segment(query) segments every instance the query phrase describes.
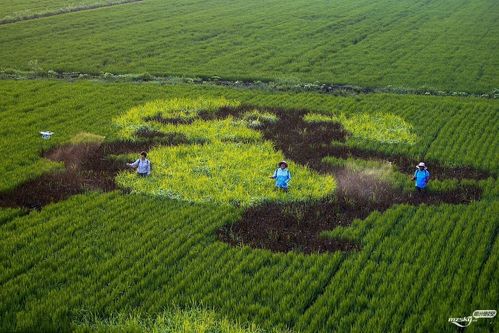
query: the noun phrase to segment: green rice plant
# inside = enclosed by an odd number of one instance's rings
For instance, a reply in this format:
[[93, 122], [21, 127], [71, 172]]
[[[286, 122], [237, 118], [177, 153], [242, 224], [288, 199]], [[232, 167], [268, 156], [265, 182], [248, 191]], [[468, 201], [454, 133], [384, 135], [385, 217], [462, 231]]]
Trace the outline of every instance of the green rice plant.
[[73, 11], [98, 8], [98, 7], [102, 6], [125, 3], [128, 0], [41, 0], [37, 1], [29, 0], [21, 0], [13, 3], [5, 4], [0, 4], [0, 24], [16, 22], [22, 20], [30, 19], [66, 13]]
[[1, 209], [0, 210], [0, 225], [1, 225], [23, 214], [22, 210], [15, 208], [17, 209], [11, 208], [3, 208]]
[[[193, 77], [225, 78], [245, 81], [272, 80], [286, 86], [317, 86], [316, 82], [353, 84], [368, 87], [386, 87], [403, 92], [408, 88], [436, 92], [443, 89], [458, 96], [465, 91], [489, 94], [499, 86], [498, 66], [495, 62], [498, 42], [496, 0], [442, 0], [423, 7], [418, 1], [406, 0], [357, 1], [341, 0], [330, 2], [299, 0], [292, 1], [276, 0], [263, 6], [259, 0], [242, 0], [207, 2], [189, 0], [180, 5], [174, 1], [149, 0], [136, 5], [125, 5], [99, 10], [87, 11], [2, 26], [0, 56], [2, 68], [27, 69], [29, 60], [37, 58], [44, 69], [58, 71], [92, 73], [144, 73]], [[105, 2], [101, 0], [17, 0], [0, 2], [0, 18], [25, 10], [37, 13], [64, 7], [68, 2], [82, 4]], [[57, 40], [57, 48], [53, 47], [53, 40]]]
[[[3, 93], [0, 102], [0, 135], [0, 155], [10, 159], [9, 163], [0, 164], [0, 190], [5, 191], [23, 182], [62, 166], [40, 157], [40, 151], [68, 142], [81, 131], [105, 136], [107, 141], [123, 139], [118, 126], [112, 126], [114, 120], [120, 117], [128, 110], [142, 104], [172, 96], [194, 100], [201, 98], [216, 99], [226, 95], [226, 100], [236, 100], [242, 103], [265, 107], [318, 110], [321, 114], [342, 113], [349, 116], [358, 113], [391, 113], [399, 116], [413, 125], [413, 132], [418, 134], [417, 144], [389, 144], [350, 137], [347, 143], [363, 149], [375, 150], [388, 154], [400, 154], [417, 159], [430, 158], [444, 165], [455, 166], [467, 166], [485, 170], [495, 175], [499, 169], [499, 160], [497, 156], [499, 119], [497, 115], [498, 101], [473, 98], [372, 94], [359, 97], [338, 97], [321, 94], [285, 93], [273, 94], [256, 90], [230, 89], [222, 87], [188, 85], [164, 86], [154, 84], [108, 83], [81, 81], [71, 83], [51, 80], [0, 80], [0, 89]], [[51, 130], [56, 134], [49, 140], [42, 140], [38, 132], [42, 130]], [[142, 122], [152, 127], [156, 122]], [[117, 94], [122, 98], [116, 99]]]
[[[70, 331], [80, 313], [97, 313], [106, 330], [117, 312], [135, 319], [135, 312], [154, 319], [175, 303], [188, 309], [194, 299], [232, 323], [254, 323], [265, 330], [288, 327], [305, 332], [410, 332], [417, 330], [432, 332], [454, 332], [455, 328], [447, 319], [471, 314], [476, 309], [497, 307], [499, 248], [497, 237], [499, 208], [497, 179], [491, 177], [479, 183], [488, 191], [480, 201], [465, 205], [396, 206], [382, 213], [373, 212], [367, 219], [324, 233], [325, 237], [356, 239], [363, 246], [358, 252], [317, 254], [278, 253], [241, 246], [232, 247], [216, 239], [215, 233], [221, 226], [238, 221], [243, 211], [231, 205], [194, 203], [150, 195], [123, 195], [117, 191], [110, 193], [86, 193], [43, 208], [41, 212], [22, 213], [18, 210], [0, 210], [0, 332]], [[192, 99], [222, 96], [258, 106], [317, 110], [325, 114], [333, 110], [350, 115], [358, 113], [393, 113], [411, 123], [419, 137], [417, 145], [389, 145], [376, 141], [358, 141], [362, 148], [406, 154], [411, 157], [426, 154], [436, 160], [497, 172], [497, 101], [473, 98], [381, 95], [375, 94], [341, 98], [322, 94], [269, 93], [260, 91], [203, 86], [171, 86], [37, 80], [33, 81], [0, 81], [0, 135], [0, 155], [4, 156], [0, 189], [5, 190], [58, 166], [40, 157], [40, 150], [66, 143], [80, 132], [96, 133], [112, 140], [122, 139], [111, 119], [137, 105], [169, 96], [181, 96]], [[214, 139], [201, 150], [201, 145], [180, 146], [178, 155], [164, 147], [152, 149], [153, 172], [170, 169], [178, 162], [187, 168], [175, 172], [195, 175], [190, 184], [224, 173], [236, 179], [230, 168], [217, 170], [215, 162], [226, 148], [231, 157], [254, 150], [249, 159], [269, 153], [269, 161], [259, 161], [256, 169], [246, 168], [252, 161], [244, 160], [232, 169], [265, 170], [261, 174], [270, 190], [274, 182], [267, 177], [282, 156], [272, 148], [257, 150], [261, 142], [224, 144], [221, 139], [210, 135]], [[498, 320], [473, 322], [468, 332], [499, 331]], [[361, 169], [377, 168], [377, 162], [327, 160], [331, 163]], [[299, 166], [289, 162], [293, 178], [288, 196], [297, 191]], [[42, 141], [37, 131], [47, 129], [56, 132], [52, 140]], [[454, 181], [448, 180], [433, 184], [443, 189], [454, 186]], [[311, 184], [324, 184], [324, 178], [313, 173]], [[163, 150], [171, 164], [161, 166]], [[199, 146], [199, 160], [190, 150]]]
[[282, 154], [275, 151], [269, 141], [257, 144], [229, 143], [216, 143], [205, 145], [185, 145], [169, 147], [160, 147], [152, 149], [148, 155], [154, 166], [154, 172], [148, 178], [139, 178], [134, 173], [123, 172], [118, 175], [116, 180], [119, 185], [126, 188], [131, 188], [133, 192], [153, 195], [196, 202], [207, 202], [211, 201], [228, 204], [249, 205], [268, 200], [285, 201], [294, 201], [311, 199], [323, 197], [334, 190], [335, 182], [331, 176], [321, 176], [305, 167], [290, 161], [289, 166], [292, 176], [289, 192], [285, 193], [274, 188], [273, 180], [268, 178], [275, 170], [277, 162], [283, 159]]

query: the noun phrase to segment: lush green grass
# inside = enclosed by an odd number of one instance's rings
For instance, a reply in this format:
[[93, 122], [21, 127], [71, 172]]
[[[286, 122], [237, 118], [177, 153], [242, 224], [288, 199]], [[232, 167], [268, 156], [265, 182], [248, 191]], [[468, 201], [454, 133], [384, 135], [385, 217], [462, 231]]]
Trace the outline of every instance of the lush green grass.
[[379, 1], [359, 0], [311, 1], [261, 0], [209, 1], [147, 0], [139, 4], [119, 6], [2, 26], [0, 30], [0, 67], [7, 68], [95, 72], [143, 73], [218, 76], [233, 78], [261, 78], [285, 81], [321, 81], [356, 84], [366, 86], [388, 86], [416, 88], [430, 88], [453, 91], [488, 92], [499, 87], [499, 77], [496, 46], [499, 42], [499, 8], [496, 0], [445, 0], [437, 1], [387, 0]]
[[[215, 232], [219, 227], [237, 220], [243, 210], [230, 205], [192, 203], [153, 196], [91, 193], [74, 197], [25, 216], [18, 210], [0, 210], [0, 331], [68, 329], [80, 324], [89, 313], [110, 324], [116, 313], [156, 318], [174, 305], [187, 308], [198, 305], [215, 310], [221, 317], [243, 324], [251, 322], [265, 329], [286, 327], [307, 332], [352, 331], [356, 332], [415, 331], [453, 332], [454, 328], [447, 318], [467, 316], [479, 308], [497, 308], [499, 251], [498, 188], [496, 180], [491, 178], [479, 183], [487, 190], [483, 200], [469, 205], [427, 207], [396, 206], [382, 214], [374, 213], [366, 221], [358, 221], [351, 227], [336, 230], [324, 236], [342, 236], [360, 241], [363, 249], [358, 252], [308, 255], [298, 253], [278, 254], [244, 247], [234, 248], [216, 240]], [[40, 166], [55, 167], [39, 158], [38, 150], [77, 138], [84, 141], [88, 135], [78, 133], [91, 132], [113, 140], [121, 136], [113, 121], [154, 100], [180, 98], [225, 98], [255, 105], [306, 108], [324, 114], [394, 114], [404, 119], [419, 136], [415, 144], [390, 144], [359, 138], [350, 143], [413, 156], [424, 154], [452, 164], [465, 164], [496, 172], [497, 166], [497, 126], [497, 101], [480, 99], [377, 95], [338, 97], [315, 94], [293, 94], [182, 85], [167, 87], [151, 84], [104, 84], [96, 82], [26, 81], [1, 81], [0, 120], [0, 153], [12, 162], [2, 164], [1, 188], [5, 190], [43, 171]], [[479, 320], [468, 327], [470, 332], [498, 330], [498, 321]], [[330, 163], [347, 163], [352, 168], [380, 168], [377, 162], [341, 161], [330, 159]], [[52, 141], [41, 141], [37, 132], [43, 128], [55, 131]], [[393, 177], [393, 171], [386, 166], [381, 177]], [[132, 325], [134, 320], [118, 324]]]

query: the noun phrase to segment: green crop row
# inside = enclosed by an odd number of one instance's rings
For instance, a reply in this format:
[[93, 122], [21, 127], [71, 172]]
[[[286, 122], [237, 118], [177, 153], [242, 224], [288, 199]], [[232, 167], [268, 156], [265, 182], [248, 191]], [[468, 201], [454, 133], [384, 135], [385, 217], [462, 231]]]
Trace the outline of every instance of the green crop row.
[[[315, 81], [375, 87], [390, 86], [403, 89], [410, 88], [462, 92], [490, 93], [499, 86], [495, 47], [498, 43], [497, 4], [496, 0], [445, 0], [429, 2], [420, 0], [349, 1], [274, 0], [263, 3], [259, 0], [207, 1], [148, 0], [136, 5], [116, 6], [0, 26], [0, 68], [64, 71], [62, 72], [141, 74], [207, 77], [217, 76], [237, 80], [267, 80], [295, 83]], [[9, 1], [2, 5], [4, 15], [19, 10], [18, 1]], [[37, 1], [29, 1], [29, 8], [36, 8]], [[62, 2], [53, 0], [53, 4]]]
[[55, 11], [61, 8], [67, 8], [109, 2], [113, 0], [36, 0], [19, 0], [17, 1], [2, 2], [0, 5], [0, 20], [10, 19], [14, 19], [35, 14], [42, 14], [51, 11]]
[[494, 175], [499, 167], [496, 156], [498, 144], [496, 134], [499, 130], [498, 106], [491, 104], [490, 108], [470, 100], [462, 100], [465, 104], [456, 105], [449, 100], [441, 104], [434, 104], [428, 100], [424, 101], [415, 97], [408, 98], [406, 102], [412, 101], [413, 105], [403, 103], [397, 98], [393, 99], [386, 95], [376, 95], [368, 103], [365, 97], [351, 100], [345, 99], [340, 103], [319, 115], [314, 113], [307, 115], [306, 120], [311, 121], [340, 121], [351, 134], [345, 145], [366, 150], [378, 151], [390, 155], [403, 155], [422, 160], [433, 160], [450, 167], [470, 166], [483, 170], [488, 170]]
[[[0, 227], [0, 330], [66, 330], [90, 313], [99, 318], [113, 318], [114, 313], [135, 313], [141, 316], [155, 316], [174, 305], [190, 308], [193, 304], [216, 309], [220, 315], [241, 323], [253, 322], [263, 328], [294, 329], [305, 332], [351, 331], [356, 332], [401, 331], [426, 331], [453, 332], [456, 328], [446, 320], [450, 317], [468, 316], [476, 309], [496, 308], [498, 283], [496, 277], [499, 252], [497, 237], [499, 207], [496, 201], [484, 201], [465, 206], [414, 207], [401, 205], [382, 214], [374, 213], [366, 221], [356, 221], [352, 227], [339, 229], [327, 234], [359, 240], [363, 247], [358, 253], [310, 255], [296, 253], [278, 254], [246, 247], [232, 247], [215, 240], [214, 231], [222, 225], [236, 221], [242, 211], [233, 208], [194, 204], [154, 197], [111, 193], [77, 196], [56, 205], [45, 207], [42, 212], [16, 218]], [[468, 330], [479, 332], [490, 327], [490, 321], [483, 320], [473, 324]]]
[[[364, 221], [357, 221], [352, 227], [335, 229], [327, 235], [361, 240], [364, 246], [357, 259], [344, 262], [340, 274], [336, 274], [321, 297], [305, 315], [320, 327], [327, 327], [328, 331], [347, 331], [362, 332], [367, 327], [373, 331], [451, 331], [455, 329], [446, 318], [469, 316], [476, 309], [497, 307], [498, 280], [494, 278], [498, 270], [499, 249], [497, 238], [499, 206], [497, 200], [492, 202], [480, 202], [465, 206], [408, 207], [400, 206], [386, 212], [382, 217], [378, 214], [374, 214]], [[498, 328], [498, 322], [479, 321], [467, 328], [472, 332], [493, 331]], [[333, 309], [334, 314], [327, 319], [320, 314], [324, 308]], [[346, 296], [353, 293], [361, 297], [352, 303]]]
[[[290, 326], [314, 294], [318, 292], [340, 260], [342, 255], [317, 256], [313, 261], [302, 255], [274, 255], [267, 251], [256, 251], [246, 248], [237, 249], [214, 241], [214, 229], [237, 219], [240, 213], [236, 209], [197, 205], [162, 199], [154, 199], [143, 196], [123, 196], [113, 193], [104, 195], [94, 194], [76, 197], [55, 206], [47, 207], [40, 213], [14, 220], [3, 226], [0, 231], [2, 242], [0, 285], [0, 307], [2, 330], [14, 329], [27, 330], [37, 327], [41, 329], [66, 329], [72, 320], [77, 320], [86, 313], [94, 313], [100, 318], [135, 308], [137, 312], [154, 314], [173, 304], [185, 306], [194, 302], [223, 310], [223, 314], [241, 322], [256, 321], [266, 326]], [[298, 295], [290, 294], [291, 289]]]

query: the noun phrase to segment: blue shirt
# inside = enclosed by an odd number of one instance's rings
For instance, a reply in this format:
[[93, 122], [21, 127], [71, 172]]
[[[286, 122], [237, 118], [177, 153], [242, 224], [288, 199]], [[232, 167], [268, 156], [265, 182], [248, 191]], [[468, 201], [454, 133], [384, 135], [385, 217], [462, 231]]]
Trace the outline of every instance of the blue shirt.
[[427, 185], [430, 175], [429, 171], [425, 169], [423, 170], [421, 170], [417, 169], [414, 174], [415, 180], [415, 185], [420, 188], [425, 188]]
[[137, 168], [137, 173], [146, 174], [150, 175], [150, 161], [147, 159], [141, 160], [143, 159], [139, 159], [130, 165], [133, 166], [131, 167]]
[[291, 177], [289, 170], [287, 168], [283, 169], [281, 168], [277, 168], [279, 169], [276, 169], [273, 176], [272, 176], [276, 181], [276, 187], [283, 188], [287, 188]]

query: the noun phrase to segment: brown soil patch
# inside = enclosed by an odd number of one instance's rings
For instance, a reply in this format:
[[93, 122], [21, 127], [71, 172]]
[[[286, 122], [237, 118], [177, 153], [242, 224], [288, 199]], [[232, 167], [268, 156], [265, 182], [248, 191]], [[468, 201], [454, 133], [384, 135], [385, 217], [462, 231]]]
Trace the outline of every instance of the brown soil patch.
[[450, 203], [454, 204], [471, 202], [480, 198], [481, 189], [471, 186], [462, 186], [455, 190], [441, 193], [434, 192], [424, 193], [411, 192], [407, 193], [394, 189], [388, 184], [368, 176], [346, 170], [341, 170], [336, 173], [338, 184], [338, 189], [334, 196], [315, 202], [279, 203], [268, 203], [254, 207], [250, 207], [236, 223], [227, 225], [217, 231], [218, 238], [223, 241], [235, 246], [242, 245], [271, 250], [275, 252], [284, 252], [295, 251], [307, 253], [318, 253], [336, 251], [355, 251], [360, 249], [360, 244], [347, 240], [326, 238], [321, 237], [321, 233], [339, 226], [349, 226], [354, 219], [364, 219], [374, 211], [382, 212], [396, 204], [406, 203], [411, 205]]
[[339, 215], [339, 206], [334, 203], [332, 198], [318, 202], [309, 203], [275, 204], [269, 203], [255, 207], [251, 207], [245, 211], [241, 219], [237, 223], [226, 225], [217, 231], [218, 238], [234, 246], [247, 245], [256, 248], [269, 249], [275, 252], [282, 252], [295, 251], [307, 253], [335, 251], [351, 251], [360, 249], [358, 244], [345, 240], [321, 238], [320, 233], [325, 230], [329, 230], [339, 225], [348, 224], [347, 220], [342, 221]]
[[123, 162], [114, 159], [109, 155], [116, 155], [135, 152], [148, 151], [153, 145], [149, 142], [113, 142], [101, 144], [88, 143], [73, 145], [64, 145], [42, 153], [42, 156], [51, 160], [64, 163], [65, 169], [58, 172], [48, 173], [27, 182], [8, 192], [0, 193], [0, 207], [21, 207], [38, 210], [47, 204], [64, 200], [73, 195], [89, 191], [112, 191], [117, 189], [114, 179], [118, 172], [127, 168]]

